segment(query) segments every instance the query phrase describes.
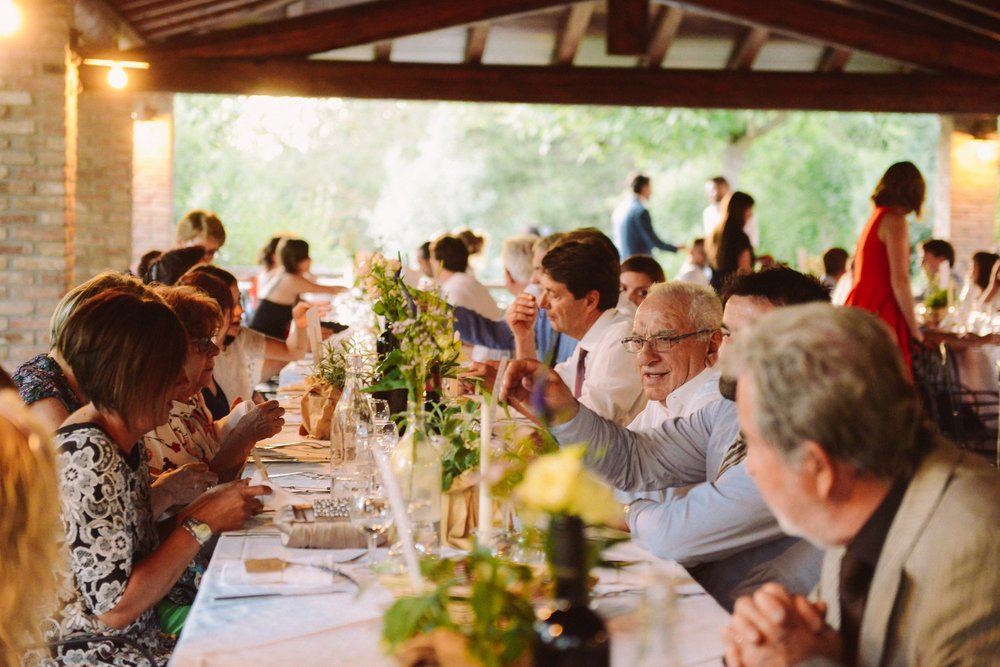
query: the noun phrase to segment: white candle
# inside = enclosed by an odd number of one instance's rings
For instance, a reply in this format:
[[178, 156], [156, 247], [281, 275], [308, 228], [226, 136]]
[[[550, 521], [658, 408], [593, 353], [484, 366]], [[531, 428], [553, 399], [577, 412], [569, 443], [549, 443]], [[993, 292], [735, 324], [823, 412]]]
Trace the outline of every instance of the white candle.
[[398, 481], [393, 474], [386, 454], [377, 448], [373, 448], [373, 454], [383, 482], [389, 497], [390, 506], [402, 545], [404, 561], [407, 569], [414, 594], [420, 594], [423, 590], [423, 585], [417, 553], [413, 541], [406, 507]]
[[480, 467], [481, 479], [479, 489], [479, 502], [478, 519], [479, 541], [482, 546], [489, 548], [492, 543], [492, 501], [489, 482], [490, 448], [492, 430], [491, 407], [490, 401], [485, 397], [481, 397], [482, 406], [481, 413], [481, 434]]

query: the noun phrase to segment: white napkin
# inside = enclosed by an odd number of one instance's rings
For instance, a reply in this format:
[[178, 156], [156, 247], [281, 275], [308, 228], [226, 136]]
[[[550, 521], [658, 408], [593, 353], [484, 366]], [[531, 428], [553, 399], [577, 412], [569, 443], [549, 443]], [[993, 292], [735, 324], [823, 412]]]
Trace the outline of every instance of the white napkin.
[[314, 362], [318, 363], [321, 358], [322, 348], [322, 333], [321, 329], [319, 308], [313, 307], [306, 312], [307, 326], [306, 332], [312, 353]]
[[244, 400], [232, 409], [228, 417], [220, 435], [220, 441], [226, 437], [236, 426], [243, 417], [245, 417], [253, 406], [253, 402], [249, 400]]
[[265, 509], [276, 510], [281, 507], [298, 504], [301, 502], [295, 495], [274, 483], [273, 481], [265, 481], [262, 476], [259, 470], [255, 470], [254, 474], [250, 479], [250, 485], [265, 485], [271, 488], [272, 493], [267, 495], [259, 496], [260, 499]]

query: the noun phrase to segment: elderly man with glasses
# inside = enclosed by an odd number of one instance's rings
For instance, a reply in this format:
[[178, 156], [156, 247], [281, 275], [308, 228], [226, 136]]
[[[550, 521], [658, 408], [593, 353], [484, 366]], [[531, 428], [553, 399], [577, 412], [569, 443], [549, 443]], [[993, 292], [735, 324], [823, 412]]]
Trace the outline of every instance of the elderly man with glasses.
[[[588, 442], [586, 463], [616, 487], [631, 491], [685, 487], [668, 493], [664, 501], [640, 499], [625, 507], [625, 518], [637, 541], [660, 557], [680, 561], [718, 602], [731, 611], [736, 598], [769, 581], [779, 581], [786, 589], [805, 594], [818, 582], [821, 556], [818, 550], [804, 541], [785, 535], [746, 471], [743, 459], [745, 451], [731, 394], [725, 391], [688, 416], [677, 416], [638, 430], [622, 429], [579, 404], [554, 374], [536, 376], [537, 365], [524, 361], [514, 362], [505, 377], [503, 396], [517, 403], [544, 380], [543, 398], [556, 423], [552, 430], [560, 443]], [[784, 267], [737, 277], [723, 293], [724, 310], [721, 331], [723, 354], [726, 340], [767, 312], [784, 305], [828, 299], [827, 292], [816, 280]], [[651, 350], [681, 345], [699, 337], [698, 330], [641, 329], [642, 321], [637, 318], [635, 334], [623, 340], [625, 346], [641, 351], [640, 365], [653, 356]]]

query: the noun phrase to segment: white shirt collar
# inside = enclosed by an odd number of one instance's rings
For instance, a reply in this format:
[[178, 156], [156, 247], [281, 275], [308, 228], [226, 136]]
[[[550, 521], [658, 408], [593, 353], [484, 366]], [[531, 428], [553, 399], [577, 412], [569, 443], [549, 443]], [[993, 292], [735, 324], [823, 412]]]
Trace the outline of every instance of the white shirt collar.
[[682, 415], [685, 411], [686, 406], [705, 392], [718, 392], [719, 371], [713, 367], [708, 367], [669, 394], [664, 401], [670, 417]]
[[590, 352], [596, 346], [606, 330], [623, 316], [614, 308], [603, 312], [581, 339], [580, 339], [577, 346]]

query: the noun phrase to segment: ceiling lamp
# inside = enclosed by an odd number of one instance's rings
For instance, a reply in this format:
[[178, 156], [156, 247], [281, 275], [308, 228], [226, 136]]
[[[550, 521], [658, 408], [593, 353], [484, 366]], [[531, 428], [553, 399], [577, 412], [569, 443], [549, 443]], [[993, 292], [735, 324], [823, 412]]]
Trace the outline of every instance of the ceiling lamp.
[[116, 89], [122, 89], [126, 87], [128, 80], [126, 69], [149, 69], [149, 63], [136, 61], [119, 61], [103, 59], [92, 59], [88, 58], [83, 60], [84, 65], [109, 67], [107, 80], [110, 87]]
[[0, 36], [10, 36], [17, 32], [20, 28], [22, 21], [21, 9], [11, 0], [0, 0]]

